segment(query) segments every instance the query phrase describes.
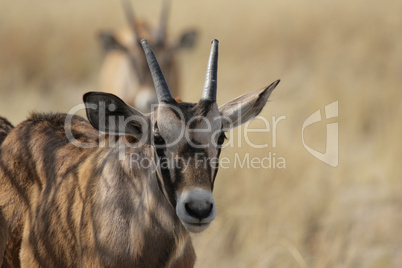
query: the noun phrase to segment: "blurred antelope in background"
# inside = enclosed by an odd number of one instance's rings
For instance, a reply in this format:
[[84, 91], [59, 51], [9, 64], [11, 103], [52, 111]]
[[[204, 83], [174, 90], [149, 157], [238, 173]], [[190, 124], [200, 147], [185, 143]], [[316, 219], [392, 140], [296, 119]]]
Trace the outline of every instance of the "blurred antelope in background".
[[185, 49], [189, 49], [193, 47], [196, 39], [196, 32], [192, 30], [185, 32], [179, 39], [172, 42], [168, 40], [167, 31], [167, 24], [170, 1], [164, 0], [158, 27], [152, 27], [146, 20], [137, 20], [134, 15], [133, 9], [129, 0], [122, 0], [123, 7], [129, 26], [113, 33], [109, 33], [105, 32], [100, 35], [103, 47], [106, 52], [100, 75], [100, 83], [101, 91], [108, 92], [118, 95], [126, 102], [144, 112], [149, 112], [152, 104], [157, 104], [157, 98], [152, 83], [152, 79], [149, 72], [145, 57], [141, 50], [140, 40], [144, 38], [148, 40], [159, 60], [160, 65], [164, 73], [172, 91], [172, 96], [177, 97], [179, 93], [180, 76], [176, 56], [179, 51]]
[[225, 137], [225, 132], [250, 120], [260, 113], [279, 80], [263, 89], [245, 94], [219, 107], [216, 102], [217, 82], [218, 40], [213, 40], [201, 100], [197, 103], [176, 102], [172, 96], [161, 69], [149, 44], [143, 39], [142, 44], [151, 73], [158, 101], [158, 108], [150, 114], [144, 114], [130, 106], [112, 93], [90, 92], [83, 96], [89, 122], [79, 116], [62, 114], [33, 114], [25, 121], [14, 128], [5, 122], [0, 127], [7, 134], [0, 148], [0, 266], [11, 267], [193, 267], [196, 258], [189, 233], [204, 231], [216, 217], [216, 207], [212, 193], [218, 169], [217, 163]]

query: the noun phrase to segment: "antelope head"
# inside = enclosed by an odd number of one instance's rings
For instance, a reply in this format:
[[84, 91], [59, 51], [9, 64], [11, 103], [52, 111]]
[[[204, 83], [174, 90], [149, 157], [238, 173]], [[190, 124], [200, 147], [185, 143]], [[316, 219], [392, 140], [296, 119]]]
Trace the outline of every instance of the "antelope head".
[[165, 76], [171, 86], [174, 97], [179, 96], [179, 82], [180, 78], [176, 60], [176, 56], [179, 51], [192, 48], [195, 43], [197, 35], [196, 30], [189, 30], [185, 32], [177, 39], [170, 42], [167, 37], [167, 25], [170, 2], [169, 0], [164, 0], [158, 26], [153, 28], [146, 20], [140, 20], [136, 18], [130, 0], [122, 0], [124, 12], [129, 26], [115, 33], [103, 32], [99, 35], [103, 47], [106, 52], [106, 56], [102, 67], [100, 80], [101, 84], [101, 90], [119, 95], [125, 101], [142, 111], [149, 112], [151, 105], [157, 103], [157, 97], [153, 88], [152, 79], [148, 70], [147, 62], [142, 51], [140, 39], [146, 38], [152, 47], [155, 54], [158, 57], [161, 68], [165, 71]]
[[[103, 118], [99, 118], [99, 111], [87, 108], [87, 115], [92, 125], [99, 130], [120, 135], [130, 135], [143, 142], [154, 150], [153, 160], [158, 167], [155, 178], [166, 200], [172, 205], [179, 220], [186, 229], [191, 232], [200, 232], [207, 228], [216, 217], [216, 207], [212, 193], [218, 169], [218, 160], [225, 137], [225, 132], [254, 118], [264, 107], [270, 94], [280, 81], [278, 80], [263, 89], [245, 94], [219, 107], [216, 102], [217, 88], [218, 40], [213, 40], [208, 63], [204, 87], [200, 101], [195, 103], [176, 102], [172, 96], [161, 69], [151, 48], [146, 40], [141, 41], [153, 80], [158, 102], [156, 109], [151, 113], [146, 115], [131, 107], [112, 94], [91, 92], [84, 95], [84, 101], [86, 105], [104, 103], [105, 107], [114, 107], [108, 110]], [[118, 120], [109, 120], [114, 116], [122, 117], [124, 124], [118, 123]], [[101, 127], [98, 123], [106, 120]]]

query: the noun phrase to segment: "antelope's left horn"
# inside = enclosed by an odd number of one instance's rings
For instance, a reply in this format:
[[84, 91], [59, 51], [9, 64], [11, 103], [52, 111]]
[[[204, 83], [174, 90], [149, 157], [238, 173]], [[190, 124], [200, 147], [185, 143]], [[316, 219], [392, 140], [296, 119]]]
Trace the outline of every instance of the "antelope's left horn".
[[152, 49], [146, 39], [142, 39], [141, 42], [148, 64], [153, 80], [159, 104], [161, 102], [165, 102], [173, 100], [174, 101], [171, 94], [164, 76], [155, 56], [152, 50]]

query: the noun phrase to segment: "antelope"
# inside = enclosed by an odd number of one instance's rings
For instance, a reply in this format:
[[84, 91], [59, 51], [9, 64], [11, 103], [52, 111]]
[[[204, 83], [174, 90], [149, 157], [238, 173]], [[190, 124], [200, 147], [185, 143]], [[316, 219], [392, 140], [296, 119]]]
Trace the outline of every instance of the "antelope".
[[66, 114], [34, 114], [9, 132], [0, 148], [0, 258], [0, 266], [15, 267], [193, 267], [196, 257], [189, 233], [203, 232], [215, 218], [217, 211], [212, 193], [218, 169], [217, 163], [225, 138], [225, 132], [250, 120], [260, 113], [279, 80], [262, 89], [245, 94], [219, 107], [216, 102], [217, 88], [218, 42], [214, 38], [209, 56], [203, 93], [199, 103], [177, 102], [172, 96], [159, 64], [147, 40], [141, 41], [153, 80], [158, 102], [156, 109], [147, 115], [130, 106], [113, 94], [100, 92], [87, 92], [83, 98], [88, 121], [76, 115]]
[[157, 98], [152, 83], [152, 79], [149, 72], [146, 60], [141, 50], [140, 40], [145, 37], [149, 42], [159, 60], [160, 65], [172, 90], [172, 95], [177, 98], [179, 94], [179, 69], [176, 57], [179, 51], [192, 48], [194, 45], [197, 33], [193, 30], [185, 31], [178, 40], [172, 43], [168, 42], [167, 33], [167, 22], [170, 0], [164, 0], [161, 14], [159, 27], [157, 29], [153, 28], [144, 20], [136, 20], [131, 6], [129, 0], [122, 2], [125, 13], [129, 26], [122, 29], [114, 33], [106, 32], [100, 34], [100, 38], [103, 47], [106, 53], [100, 73], [100, 87], [101, 91], [112, 93], [121, 97], [124, 101], [140, 110], [144, 112], [149, 112], [151, 105], [157, 103]]

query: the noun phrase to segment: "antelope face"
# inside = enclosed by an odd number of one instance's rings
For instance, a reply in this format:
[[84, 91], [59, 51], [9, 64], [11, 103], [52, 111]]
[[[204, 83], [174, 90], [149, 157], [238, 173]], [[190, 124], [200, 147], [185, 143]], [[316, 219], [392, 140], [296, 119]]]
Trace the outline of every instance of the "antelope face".
[[[173, 99], [161, 69], [151, 48], [146, 40], [141, 40], [142, 44], [151, 73], [158, 101], [158, 107], [155, 112], [145, 115], [131, 107], [115, 96], [111, 94], [91, 92], [84, 95], [84, 101], [87, 107], [87, 116], [92, 125], [99, 130], [116, 134], [133, 136], [139, 140], [145, 140], [154, 150], [154, 161], [158, 165], [156, 178], [160, 189], [168, 202], [175, 208], [176, 214], [184, 227], [191, 232], [200, 232], [207, 228], [216, 216], [216, 207], [212, 193], [216, 174], [218, 169], [218, 160], [222, 144], [225, 137], [224, 132], [242, 124], [254, 118], [264, 107], [270, 94], [280, 81], [278, 80], [263, 89], [245, 94], [225, 104], [218, 108], [216, 101], [217, 75], [218, 41], [213, 39], [202, 98], [198, 103], [178, 103]], [[113, 111], [100, 112], [98, 107], [110, 107], [114, 107]], [[119, 121], [115, 119], [109, 120], [112, 116], [124, 119]]]
[[212, 193], [214, 181], [218, 167], [217, 162], [223, 140], [222, 126], [219, 110], [215, 102], [208, 100], [203, 100], [196, 104], [184, 103], [173, 103], [160, 105], [157, 112], [157, 119], [154, 125], [154, 139], [159, 163], [161, 167], [161, 172], [163, 179], [161, 183], [166, 190], [170, 203], [175, 206], [177, 216], [188, 231], [193, 232], [202, 232], [216, 217], [216, 207]]

